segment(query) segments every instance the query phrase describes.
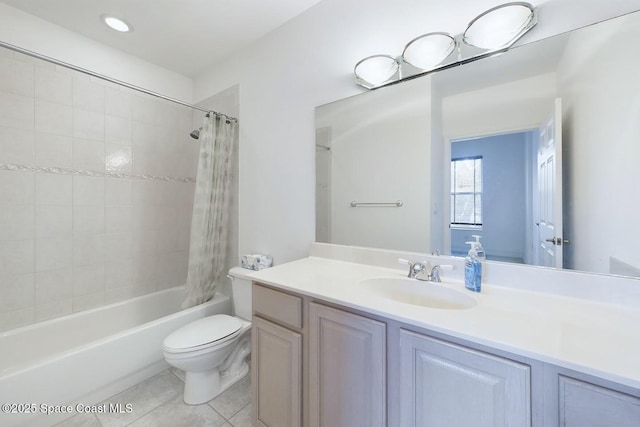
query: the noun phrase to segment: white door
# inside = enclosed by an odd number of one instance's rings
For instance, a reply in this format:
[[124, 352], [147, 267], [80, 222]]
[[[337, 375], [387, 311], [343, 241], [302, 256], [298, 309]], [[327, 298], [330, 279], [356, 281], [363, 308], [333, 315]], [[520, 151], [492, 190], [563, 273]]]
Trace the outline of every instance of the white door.
[[562, 98], [556, 98], [553, 112], [548, 120], [541, 126], [538, 153], [538, 209], [536, 223], [538, 232], [537, 242], [536, 261], [538, 265], [551, 267], [562, 268], [563, 264], [563, 245], [567, 241], [563, 240], [562, 206]]

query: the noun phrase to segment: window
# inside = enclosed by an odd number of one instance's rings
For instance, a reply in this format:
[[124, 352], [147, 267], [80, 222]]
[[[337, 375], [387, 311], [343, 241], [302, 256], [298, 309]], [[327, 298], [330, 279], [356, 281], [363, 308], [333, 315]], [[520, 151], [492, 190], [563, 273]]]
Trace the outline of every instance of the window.
[[452, 159], [451, 166], [451, 226], [469, 226], [478, 227], [482, 225], [482, 157], [477, 157]]

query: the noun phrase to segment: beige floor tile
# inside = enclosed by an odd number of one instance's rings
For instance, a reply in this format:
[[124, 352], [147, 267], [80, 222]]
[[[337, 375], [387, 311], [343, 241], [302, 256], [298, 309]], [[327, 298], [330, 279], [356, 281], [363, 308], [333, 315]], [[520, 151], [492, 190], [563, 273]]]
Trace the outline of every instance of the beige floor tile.
[[87, 413], [79, 413], [55, 425], [55, 427], [101, 427], [101, 425], [97, 418], [95, 414]]
[[226, 421], [224, 418], [208, 405], [204, 404], [195, 406], [185, 404], [183, 400], [183, 396], [179, 395], [170, 401], [163, 404], [128, 426], [133, 427], [221, 427]]
[[251, 403], [249, 403], [235, 415], [229, 420], [233, 427], [252, 427], [252, 407]]
[[251, 400], [251, 376], [249, 372], [247, 375], [221, 394], [208, 403], [209, 405], [226, 418], [229, 419], [248, 404]]
[[121, 404], [123, 408], [130, 403], [133, 412], [128, 413], [110, 413], [98, 414], [98, 418], [103, 427], [108, 427], [125, 426], [147, 414], [147, 413], [177, 396], [182, 396], [184, 385], [182, 381], [170, 372], [166, 370], [155, 376], [120, 393], [101, 403], [112, 404]]

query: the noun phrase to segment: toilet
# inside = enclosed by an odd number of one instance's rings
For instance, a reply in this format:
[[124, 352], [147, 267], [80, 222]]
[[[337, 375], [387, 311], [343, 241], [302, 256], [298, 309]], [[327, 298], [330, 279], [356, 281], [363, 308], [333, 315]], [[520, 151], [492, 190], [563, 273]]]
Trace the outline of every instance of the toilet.
[[168, 364], [186, 372], [184, 396], [185, 404], [196, 405], [209, 401], [246, 375], [249, 370], [246, 360], [250, 352], [251, 304], [251, 279], [245, 276], [252, 271], [234, 266], [228, 273], [232, 283], [233, 301], [235, 316], [220, 314], [209, 316], [187, 324], [167, 336], [163, 343], [163, 353]]

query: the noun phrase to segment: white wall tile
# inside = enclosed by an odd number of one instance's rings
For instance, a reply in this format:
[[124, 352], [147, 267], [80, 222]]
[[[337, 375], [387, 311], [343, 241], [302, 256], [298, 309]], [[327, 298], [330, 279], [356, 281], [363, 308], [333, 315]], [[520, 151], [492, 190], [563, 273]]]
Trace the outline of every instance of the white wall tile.
[[109, 290], [110, 289], [122, 287], [131, 287], [133, 282], [133, 262], [131, 258], [127, 260], [123, 260], [107, 262], [105, 266], [105, 289]]
[[104, 166], [105, 170], [126, 173], [130, 173], [132, 169], [132, 151], [131, 147], [127, 146], [107, 143], [105, 146], [105, 162]]
[[189, 251], [191, 232], [192, 210], [190, 206], [184, 207], [178, 207], [178, 251]]
[[132, 143], [134, 147], [151, 149], [155, 149], [157, 144], [157, 133], [158, 135], [157, 126], [148, 124], [141, 122], [132, 122]]
[[155, 255], [145, 255], [143, 256], [134, 256], [133, 263], [133, 286], [139, 288], [143, 288], [147, 290], [153, 289], [154, 291], [157, 284], [157, 263], [158, 261]]
[[100, 264], [104, 262], [105, 256], [105, 234], [96, 234], [98, 235], [75, 236], [73, 239], [73, 266], [75, 267]]
[[105, 86], [93, 81], [87, 76], [75, 74], [73, 78], [73, 107], [104, 114], [105, 108]]
[[[0, 241], [0, 278], [11, 276], [30, 274], [34, 273], [35, 269], [35, 242], [32, 240], [22, 240], [20, 241]], [[1, 283], [4, 279], [0, 279]]]
[[32, 306], [27, 308], [18, 310], [5, 311], [0, 310], [0, 331], [4, 331], [23, 326], [33, 323], [35, 320], [35, 308], [36, 307]]
[[105, 90], [105, 114], [131, 120], [132, 114], [132, 103], [131, 94], [118, 88], [113, 88], [107, 87]]
[[72, 168], [72, 136], [57, 135], [40, 132], [35, 132], [35, 148], [36, 164], [40, 166], [60, 167], [67, 168]]
[[34, 162], [35, 154], [34, 131], [22, 129], [12, 128], [4, 126], [0, 126], [0, 163], [23, 164], [31, 164]]
[[69, 238], [72, 233], [72, 207], [69, 205], [65, 206], [47, 205], [36, 206], [36, 239]]
[[157, 124], [162, 127], [169, 130], [176, 131], [178, 130], [180, 122], [179, 111], [178, 107], [175, 104], [164, 101], [159, 100], [157, 107]]
[[133, 252], [134, 256], [145, 255], [152, 255], [156, 253], [157, 239], [157, 231], [154, 229], [135, 229], [133, 233]]
[[71, 73], [56, 69], [55, 67], [49, 67], [35, 66], [35, 97], [38, 99], [71, 106], [72, 104], [72, 77]]
[[81, 170], [101, 171], [105, 171], [105, 145], [103, 141], [73, 137], [73, 168]]
[[100, 291], [95, 293], [78, 296], [74, 296], [72, 305], [73, 309], [73, 312], [76, 312], [93, 308], [98, 307], [105, 304], [105, 294], [104, 289]]
[[80, 138], [104, 141], [105, 129], [105, 119], [104, 114], [77, 108], [73, 108], [73, 136], [76, 138]]
[[132, 222], [133, 208], [130, 206], [110, 206], [105, 208], [105, 233], [114, 233], [131, 232], [133, 228], [133, 220]]
[[122, 233], [105, 234], [105, 261], [109, 262], [116, 261], [131, 260], [133, 255], [133, 232], [126, 232]]
[[34, 75], [33, 64], [26, 63], [9, 57], [0, 57], [0, 91], [7, 92], [30, 97], [34, 97]]
[[35, 173], [35, 183], [36, 205], [61, 205], [72, 206], [72, 175], [67, 175], [44, 173]]
[[73, 127], [73, 117], [71, 107], [66, 105], [36, 99], [35, 104], [35, 129], [39, 132], [50, 133], [65, 136], [71, 136]]
[[133, 180], [133, 203], [138, 206], [142, 205], [151, 206], [155, 206], [157, 203], [157, 189], [156, 182], [148, 180]]
[[73, 206], [73, 236], [104, 234], [104, 206]]
[[155, 206], [143, 205], [133, 205], [133, 230], [156, 230], [157, 226], [157, 219], [158, 211]]
[[8, 205], [10, 206], [3, 206], [0, 210], [0, 240], [30, 240], [35, 238], [35, 206], [31, 205], [21, 206]]
[[133, 203], [133, 187], [134, 185], [133, 180], [129, 179], [105, 178], [105, 206], [131, 206]]
[[158, 229], [157, 236], [157, 253], [161, 254], [178, 251], [179, 247], [179, 242], [177, 226], [171, 228], [166, 228]]
[[75, 312], [75, 305], [76, 297], [83, 295], [96, 293], [104, 291], [105, 269], [103, 263], [94, 265], [74, 267], [73, 270], [73, 288], [74, 310]]
[[132, 286], [125, 286], [123, 287], [107, 287], [105, 290], [105, 303], [108, 304], [129, 299], [135, 296], [134, 290]]
[[131, 146], [132, 144], [132, 121], [128, 118], [124, 118], [106, 115], [105, 118], [105, 141], [109, 143]]
[[34, 203], [35, 187], [34, 172], [12, 171], [0, 171], [0, 206], [7, 205], [28, 205]]
[[35, 264], [36, 272], [59, 269], [71, 266], [73, 260], [72, 237], [66, 238], [42, 239], [36, 239], [35, 248]]
[[184, 260], [184, 253], [175, 252], [159, 255], [158, 270], [158, 289], [164, 289], [185, 284], [187, 272], [187, 266]]
[[132, 98], [132, 120], [140, 122], [155, 125], [157, 121], [157, 102], [148, 96], [140, 95], [134, 95]]
[[72, 299], [67, 299], [65, 300], [45, 303], [40, 305], [36, 305], [35, 321], [38, 322], [55, 318], [63, 316], [72, 313]]
[[2, 279], [2, 283], [0, 287], [0, 312], [16, 310], [22, 309], [34, 306], [35, 302], [35, 275], [32, 273], [26, 275], [14, 276]]
[[99, 206], [104, 205], [105, 195], [105, 178], [101, 177], [79, 176], [73, 176], [73, 205], [82, 205]]
[[70, 267], [65, 268], [36, 273], [35, 292], [35, 305], [42, 305], [53, 301], [70, 300], [72, 296], [73, 285], [72, 270]]
[[0, 91], [0, 126], [4, 126], [26, 130], [34, 130], [34, 98], [23, 96]]

